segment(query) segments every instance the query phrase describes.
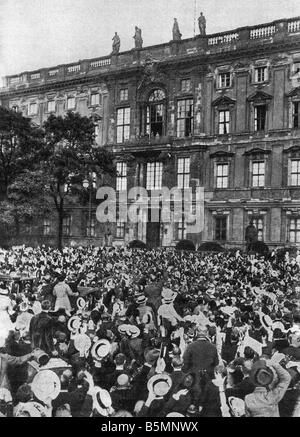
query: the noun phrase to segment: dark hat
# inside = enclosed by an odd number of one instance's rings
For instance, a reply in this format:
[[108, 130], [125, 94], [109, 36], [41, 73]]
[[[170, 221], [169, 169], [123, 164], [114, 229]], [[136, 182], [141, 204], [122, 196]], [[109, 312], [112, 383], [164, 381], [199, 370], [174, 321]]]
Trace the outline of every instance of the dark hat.
[[260, 359], [253, 364], [250, 374], [250, 378], [254, 385], [260, 387], [266, 387], [268, 386], [273, 382], [274, 378], [274, 374], [271, 368], [267, 366], [265, 360]]

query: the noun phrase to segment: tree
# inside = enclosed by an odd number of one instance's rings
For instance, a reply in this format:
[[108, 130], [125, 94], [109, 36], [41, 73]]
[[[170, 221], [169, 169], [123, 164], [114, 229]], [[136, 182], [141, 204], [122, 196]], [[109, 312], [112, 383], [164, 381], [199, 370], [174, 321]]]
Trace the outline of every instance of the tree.
[[75, 195], [80, 195], [83, 191], [82, 182], [92, 171], [99, 175], [103, 173], [115, 174], [115, 168], [112, 154], [102, 147], [95, 145], [95, 129], [93, 121], [89, 117], [84, 117], [77, 113], [69, 112], [64, 118], [60, 116], [51, 115], [44, 124], [45, 137], [45, 141], [40, 153], [40, 165], [43, 170], [47, 180], [46, 186], [47, 192], [53, 200], [58, 217], [58, 227], [57, 240], [58, 248], [62, 249], [62, 239], [63, 221], [65, 213], [65, 207], [68, 201], [71, 202]]
[[32, 124], [31, 119], [25, 117], [21, 114], [0, 106], [0, 200], [7, 200], [8, 194], [8, 187], [15, 179], [19, 175], [24, 172], [25, 169], [32, 170], [38, 161], [38, 156], [43, 135], [42, 130], [36, 126]]

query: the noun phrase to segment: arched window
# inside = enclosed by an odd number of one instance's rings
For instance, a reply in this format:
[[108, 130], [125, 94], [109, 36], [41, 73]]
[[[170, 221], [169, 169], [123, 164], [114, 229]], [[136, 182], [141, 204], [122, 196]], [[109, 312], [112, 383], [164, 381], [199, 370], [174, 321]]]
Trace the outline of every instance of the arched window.
[[152, 137], [162, 137], [165, 133], [165, 119], [166, 101], [166, 97], [164, 91], [160, 89], [155, 89], [150, 95], [148, 99], [146, 110], [146, 134]]

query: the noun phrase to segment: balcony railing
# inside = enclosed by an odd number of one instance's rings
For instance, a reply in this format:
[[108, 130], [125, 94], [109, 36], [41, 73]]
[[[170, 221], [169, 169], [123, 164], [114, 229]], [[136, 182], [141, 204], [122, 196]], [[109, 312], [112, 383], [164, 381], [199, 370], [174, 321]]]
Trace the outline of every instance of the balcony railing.
[[[209, 49], [210, 52], [219, 51], [221, 46], [226, 46], [226, 50], [236, 49], [244, 44], [255, 43], [260, 40], [263, 44], [271, 43], [270, 38], [277, 36], [281, 39], [291, 36], [292, 37], [300, 32], [300, 17], [294, 17], [294, 18], [277, 20], [273, 22], [260, 25], [244, 27], [220, 33], [203, 36], [192, 39], [183, 40], [179, 43], [185, 49], [180, 53], [186, 53], [192, 56], [198, 53], [199, 46], [205, 50]], [[110, 56], [80, 61], [67, 65], [62, 65], [38, 71], [24, 72], [19, 75], [7, 76], [5, 79], [5, 87], [13, 87], [24, 86], [28, 83], [38, 84], [40, 81], [44, 83], [53, 79], [62, 80], [70, 75], [83, 74], [87, 74], [97, 69], [106, 69], [110, 68], [112, 64], [119, 67], [125, 66], [144, 60], [144, 50], [148, 57], [148, 52], [162, 56], [169, 50], [168, 43], [141, 49], [140, 58], [134, 50], [120, 53], [117, 57], [117, 62], [114, 56]], [[174, 56], [179, 55], [175, 51]]]

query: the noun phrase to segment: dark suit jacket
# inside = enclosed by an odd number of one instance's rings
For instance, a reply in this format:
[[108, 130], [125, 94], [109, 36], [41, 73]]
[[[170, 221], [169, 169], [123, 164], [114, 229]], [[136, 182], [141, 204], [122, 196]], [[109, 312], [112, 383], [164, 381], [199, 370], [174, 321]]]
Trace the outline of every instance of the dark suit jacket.
[[29, 334], [31, 339], [32, 347], [35, 348], [39, 348], [49, 354], [54, 350], [53, 337], [53, 320], [51, 316], [47, 313], [42, 311], [41, 313], [33, 317], [30, 322]]
[[184, 363], [183, 372], [194, 372], [198, 375], [199, 370], [206, 370], [208, 374], [213, 375], [213, 371], [215, 366], [217, 365], [219, 361], [216, 347], [207, 340], [203, 339], [199, 339], [188, 345], [183, 357]]

